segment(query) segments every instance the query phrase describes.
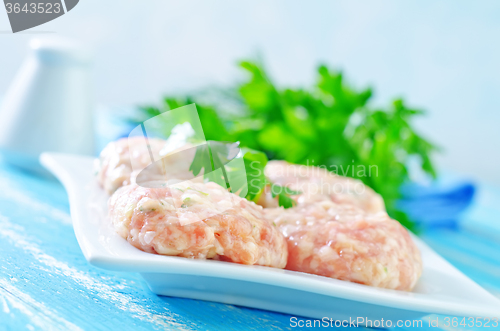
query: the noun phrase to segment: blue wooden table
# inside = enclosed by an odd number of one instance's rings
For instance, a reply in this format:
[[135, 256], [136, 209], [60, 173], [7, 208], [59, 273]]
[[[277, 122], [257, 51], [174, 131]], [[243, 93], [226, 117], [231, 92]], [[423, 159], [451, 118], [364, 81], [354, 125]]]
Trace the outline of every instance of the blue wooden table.
[[[0, 161], [0, 330], [216, 330], [247, 330], [252, 329], [275, 330], [293, 330], [289, 315], [216, 303], [169, 297], [160, 297], [150, 292], [139, 275], [131, 273], [110, 272], [90, 266], [83, 257], [72, 229], [67, 196], [63, 187], [56, 180], [25, 173]], [[500, 195], [494, 188], [480, 188], [478, 198], [473, 207], [464, 217], [459, 228], [455, 230], [435, 230], [424, 233], [422, 237], [427, 243], [459, 269], [495, 295], [500, 296], [500, 222], [498, 222]], [[437, 329], [427, 327], [430, 316], [424, 318], [423, 329]]]

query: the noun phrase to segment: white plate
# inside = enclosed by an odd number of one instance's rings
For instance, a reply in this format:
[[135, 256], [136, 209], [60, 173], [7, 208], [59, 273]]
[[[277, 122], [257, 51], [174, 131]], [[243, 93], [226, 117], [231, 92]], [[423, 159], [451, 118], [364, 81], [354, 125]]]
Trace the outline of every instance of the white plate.
[[79, 244], [86, 258], [91, 264], [101, 268], [141, 273], [152, 291], [157, 294], [221, 302], [269, 310], [313, 318], [327, 317], [341, 320], [360, 317], [376, 320], [416, 319], [431, 313], [472, 317], [500, 317], [500, 301], [471, 280], [438, 255], [419, 239], [414, 238], [421, 251], [424, 265], [423, 275], [412, 293], [377, 288], [303, 273], [258, 266], [249, 266], [210, 260], [196, 260], [150, 254], [139, 250], [117, 235], [105, 217], [107, 196], [98, 186], [93, 175], [93, 161], [92, 157], [53, 153], [44, 153], [41, 157], [41, 163], [61, 181], [68, 192], [74, 229]]

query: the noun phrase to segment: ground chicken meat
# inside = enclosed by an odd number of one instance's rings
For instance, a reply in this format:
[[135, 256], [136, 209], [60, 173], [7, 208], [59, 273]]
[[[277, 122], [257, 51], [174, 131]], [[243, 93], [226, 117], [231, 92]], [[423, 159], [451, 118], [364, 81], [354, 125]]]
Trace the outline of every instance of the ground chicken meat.
[[[289, 188], [296, 191], [301, 192], [301, 194], [292, 196], [298, 203], [308, 203], [321, 201], [327, 199], [340, 204], [350, 204], [358, 207], [367, 212], [374, 213], [385, 210], [383, 199], [371, 189], [358, 180], [337, 175], [323, 168], [308, 166], [291, 164], [284, 161], [269, 161], [265, 169], [265, 175], [272, 183]], [[278, 206], [277, 198], [273, 198], [268, 186], [266, 190], [258, 202], [263, 206], [269, 208]]]
[[216, 183], [195, 183], [188, 180], [180, 183], [166, 187], [158, 181], [159, 188], [146, 188], [133, 184], [118, 189], [109, 200], [109, 215], [117, 232], [134, 246], [146, 252], [158, 254], [200, 259], [216, 259], [250, 265], [254, 264], [281, 268], [285, 267], [287, 259], [287, 242], [277, 228], [264, 219], [262, 207], [227, 191]]
[[[123, 138], [110, 143], [104, 148], [96, 162], [97, 180], [107, 193], [111, 194], [120, 187], [128, 184], [135, 183], [137, 177], [142, 170], [148, 167], [146, 175], [148, 180], [166, 180], [172, 178], [182, 178], [189, 179], [193, 177], [189, 172], [189, 166], [194, 158], [195, 150], [192, 146], [188, 144], [173, 151], [166, 152], [165, 149], [167, 141], [162, 139], [152, 138], [146, 139], [142, 137], [137, 137]], [[175, 153], [182, 149], [184, 153]]]
[[368, 214], [351, 205], [340, 205], [328, 200], [300, 205], [289, 209], [277, 208], [264, 209], [268, 220], [275, 223], [287, 239], [288, 245], [288, 258], [287, 269], [319, 275], [384, 288], [410, 291], [415, 285], [421, 274], [422, 268], [420, 253], [406, 229], [398, 222], [390, 218], [386, 213]]

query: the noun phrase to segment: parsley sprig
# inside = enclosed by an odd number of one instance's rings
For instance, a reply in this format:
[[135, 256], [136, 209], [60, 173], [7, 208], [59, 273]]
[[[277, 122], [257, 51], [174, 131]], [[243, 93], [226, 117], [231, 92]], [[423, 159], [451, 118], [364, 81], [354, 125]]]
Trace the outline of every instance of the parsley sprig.
[[[342, 73], [320, 65], [317, 71], [317, 82], [312, 88], [281, 88], [276, 86], [260, 64], [250, 61], [242, 61], [239, 66], [248, 73], [248, 80], [224, 91], [222, 97], [206, 98], [204, 93], [165, 98], [162, 107], [142, 107], [143, 120], [159, 114], [164, 111], [195, 102], [197, 106], [206, 139], [221, 141], [239, 141], [242, 146], [255, 151], [248, 154], [246, 162], [258, 157], [264, 166], [268, 159], [283, 159], [293, 163], [325, 166], [341, 175], [357, 178], [381, 194], [385, 201], [389, 214], [411, 229], [412, 223], [403, 212], [397, 209], [396, 202], [400, 195], [400, 186], [409, 180], [409, 163], [411, 159], [417, 160], [421, 170], [432, 177], [436, 176], [431, 155], [437, 148], [417, 133], [412, 125], [413, 118], [424, 113], [421, 111], [408, 107], [402, 99], [393, 100], [384, 110], [370, 105], [373, 92], [370, 88], [356, 89], [346, 84]], [[247, 180], [254, 180], [258, 187], [264, 187], [268, 182], [248, 169]], [[349, 169], [377, 169], [376, 174]], [[249, 199], [255, 199], [259, 192], [249, 192]], [[285, 205], [290, 204], [285, 193], [285, 198], [279, 197]], [[228, 103], [237, 111], [227, 111]], [[263, 156], [256, 151], [265, 152]]]

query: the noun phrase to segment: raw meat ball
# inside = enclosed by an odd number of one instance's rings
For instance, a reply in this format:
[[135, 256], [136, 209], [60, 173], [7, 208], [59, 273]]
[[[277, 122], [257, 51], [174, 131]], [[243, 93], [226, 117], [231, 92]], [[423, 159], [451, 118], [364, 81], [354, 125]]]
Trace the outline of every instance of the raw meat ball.
[[[283, 236], [276, 227], [264, 219], [262, 207], [229, 192], [214, 182], [200, 183], [185, 181], [168, 187], [147, 188], [136, 185], [125, 186], [116, 191], [109, 201], [109, 214], [116, 231], [133, 245], [145, 252], [199, 259], [216, 259], [250, 265], [258, 265], [284, 268], [287, 260], [287, 245]], [[165, 185], [159, 182], [159, 186]]]
[[300, 205], [287, 209], [280, 208], [264, 209], [268, 220], [275, 223], [287, 239], [288, 245], [288, 262], [286, 268], [290, 270], [299, 271], [384, 288], [409, 291], [414, 287], [421, 274], [422, 268], [420, 253], [406, 229], [398, 222], [392, 219], [385, 213], [369, 214], [351, 205], [341, 205], [325, 200], [325, 201]]
[[[151, 164], [146, 175], [148, 180], [163, 180], [174, 178], [190, 179], [192, 176], [188, 170], [191, 163], [194, 157], [195, 149], [189, 148], [193, 145], [187, 144], [182, 147], [169, 152], [165, 151], [167, 141], [162, 139], [138, 137], [132, 137], [121, 139], [110, 143], [103, 149], [98, 160], [96, 160], [96, 168], [98, 181], [108, 194], [112, 194], [117, 188], [136, 182], [136, 178], [142, 170]], [[176, 154], [179, 150], [184, 150], [185, 152]], [[162, 162], [153, 162], [162, 159]], [[168, 154], [168, 158], [162, 158]], [[154, 160], [150, 159], [152, 155]]]
[[[327, 199], [340, 204], [351, 204], [360, 208], [367, 212], [375, 213], [381, 211], [385, 211], [383, 199], [371, 189], [358, 180], [337, 175], [323, 168], [311, 166], [299, 165], [291, 164], [285, 161], [270, 161], [266, 166], [265, 171], [265, 175], [272, 183], [287, 187], [293, 190], [301, 192], [303, 194], [291, 196], [299, 203], [318, 202]], [[266, 191], [261, 197], [258, 203], [269, 208], [278, 206], [277, 198], [272, 198], [269, 186]]]

